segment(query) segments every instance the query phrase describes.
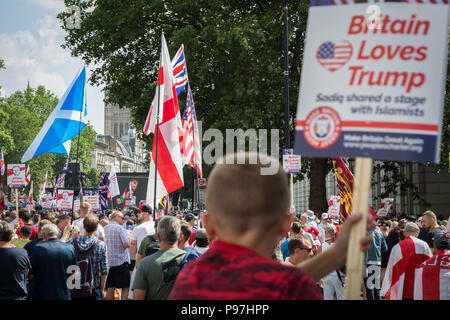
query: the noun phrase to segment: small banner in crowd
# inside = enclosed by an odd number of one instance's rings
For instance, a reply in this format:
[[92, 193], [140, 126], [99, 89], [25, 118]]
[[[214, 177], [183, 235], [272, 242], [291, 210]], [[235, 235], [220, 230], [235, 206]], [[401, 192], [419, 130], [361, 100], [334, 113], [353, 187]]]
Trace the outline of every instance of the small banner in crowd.
[[26, 184], [25, 175], [25, 164], [8, 164], [7, 167], [7, 183], [8, 187], [12, 189], [15, 188], [25, 188]]
[[294, 154], [294, 149], [290, 148], [291, 149], [283, 149], [283, 167], [286, 173], [300, 173], [301, 171], [301, 156], [297, 154]]
[[93, 212], [97, 212], [100, 211], [99, 192], [99, 190], [97, 189], [87, 189], [83, 190], [83, 202], [87, 202], [91, 205], [92, 209]]
[[377, 216], [380, 217], [384, 217], [388, 214], [391, 207], [394, 201], [394, 199], [392, 198], [387, 198], [383, 199], [379, 208], [377, 212]]
[[328, 216], [330, 219], [334, 219], [338, 220], [340, 217], [340, 196], [331, 196], [329, 202], [328, 212]]
[[62, 211], [72, 211], [73, 199], [73, 190], [58, 189], [57, 202], [57, 210]]

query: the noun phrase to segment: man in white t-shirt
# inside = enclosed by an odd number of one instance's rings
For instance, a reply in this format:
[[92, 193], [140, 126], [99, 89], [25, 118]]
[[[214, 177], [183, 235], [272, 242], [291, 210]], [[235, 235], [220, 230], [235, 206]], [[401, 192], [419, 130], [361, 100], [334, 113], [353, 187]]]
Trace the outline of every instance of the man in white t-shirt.
[[[137, 217], [139, 222], [142, 222], [137, 226], [135, 227], [132, 233], [131, 238], [130, 255], [135, 255], [143, 239], [147, 236], [155, 234], [154, 221], [151, 220], [152, 207], [150, 205], [142, 204], [138, 209]], [[130, 285], [129, 298], [132, 298], [132, 285], [134, 281], [134, 277], [136, 272], [136, 268], [134, 268], [131, 277]]]
[[[83, 222], [85, 217], [90, 213], [92, 208], [90, 204], [87, 202], [82, 202], [80, 206], [79, 219], [78, 219], [73, 222], [74, 226], [77, 226], [80, 231], [80, 235], [83, 236], [84, 234], [84, 229]], [[106, 242], [105, 233], [103, 227], [99, 224], [97, 230], [92, 234], [100, 240]]]
[[321, 219], [321, 223], [317, 226], [317, 228], [319, 231], [319, 239], [323, 244], [325, 241], [325, 225], [331, 223], [331, 219], [329, 218], [328, 213], [322, 213]]

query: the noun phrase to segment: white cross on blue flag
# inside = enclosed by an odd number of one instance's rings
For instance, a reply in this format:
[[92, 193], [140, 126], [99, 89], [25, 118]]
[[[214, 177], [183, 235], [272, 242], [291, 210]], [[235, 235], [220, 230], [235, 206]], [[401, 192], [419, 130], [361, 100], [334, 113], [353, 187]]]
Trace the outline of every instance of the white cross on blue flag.
[[34, 140], [21, 158], [22, 164], [44, 153], [50, 153], [65, 154], [69, 155], [72, 139], [86, 126], [88, 121], [87, 116], [86, 85], [86, 71], [84, 66], [83, 69], [79, 72], [66, 92], [46, 121]]

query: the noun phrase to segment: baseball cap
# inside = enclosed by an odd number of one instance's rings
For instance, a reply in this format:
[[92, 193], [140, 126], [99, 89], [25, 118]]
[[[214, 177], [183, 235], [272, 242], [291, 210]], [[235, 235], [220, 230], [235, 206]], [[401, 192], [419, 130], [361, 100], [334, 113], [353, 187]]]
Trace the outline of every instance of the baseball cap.
[[420, 230], [416, 223], [412, 222], [408, 222], [403, 229], [403, 231], [410, 232], [419, 232]]
[[433, 241], [436, 245], [439, 250], [446, 250], [450, 249], [450, 232], [447, 232], [440, 231], [436, 232], [433, 238]]
[[413, 215], [409, 215], [408, 217], [407, 215], [407, 220], [410, 221], [416, 222], [415, 221], [417, 220], [415, 216]]
[[314, 212], [311, 210], [307, 210], [306, 213], [308, 217], [313, 218], [314, 216]]
[[190, 221], [194, 219], [195, 217], [192, 213], [188, 213], [185, 217], [185, 221], [189, 222]]
[[324, 220], [328, 219], [328, 213], [322, 213], [321, 219], [325, 219]]

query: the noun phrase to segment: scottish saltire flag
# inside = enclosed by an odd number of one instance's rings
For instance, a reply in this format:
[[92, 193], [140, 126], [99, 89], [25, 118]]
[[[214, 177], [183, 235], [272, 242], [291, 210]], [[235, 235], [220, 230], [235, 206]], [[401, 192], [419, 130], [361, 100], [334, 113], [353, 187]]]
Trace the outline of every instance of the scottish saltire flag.
[[[147, 190], [146, 203], [158, 203], [161, 198], [170, 193], [184, 186], [180, 141], [182, 141], [182, 128], [177, 95], [176, 96], [175, 81], [171, 68], [170, 57], [164, 35], [162, 35], [161, 42], [161, 47], [160, 66], [158, 74], [155, 103], [151, 108], [146, 122], [145, 129], [156, 134], [157, 130], [158, 137], [153, 139], [152, 153], [151, 157], [149, 175]], [[159, 120], [158, 131], [156, 124], [156, 112], [151, 112], [155, 105], [159, 107]], [[156, 159], [156, 152], [158, 152], [158, 159]], [[158, 148], [156, 145], [156, 140], [158, 140]], [[155, 188], [155, 175], [156, 179], [156, 191]]]
[[198, 173], [200, 178], [202, 178], [202, 169], [201, 162], [202, 164], [200, 141], [199, 137], [199, 133], [196, 114], [191, 89], [188, 83], [187, 99], [183, 115], [181, 119], [183, 130], [183, 139], [181, 143], [181, 151], [183, 159], [183, 163], [196, 169]]
[[68, 89], [53, 111], [47, 119], [43, 126], [20, 160], [24, 163], [44, 153], [68, 154], [69, 156], [72, 138], [76, 136], [87, 124], [87, 119], [86, 86], [86, 71], [84, 67], [77, 75]]
[[188, 80], [187, 75], [187, 71], [185, 58], [184, 53], [184, 45], [181, 45], [175, 56], [172, 61], [172, 67], [173, 73], [175, 80], [175, 85], [177, 96], [179, 95], [181, 91], [183, 91], [186, 85]]
[[1, 152], [0, 157], [0, 174], [2, 177], [5, 173], [5, 164], [3, 152]]
[[100, 178], [99, 189], [100, 201], [101, 209], [102, 213], [104, 213], [107, 207], [107, 195], [108, 191], [107, 184], [107, 175], [105, 171], [104, 173], [102, 173]]

